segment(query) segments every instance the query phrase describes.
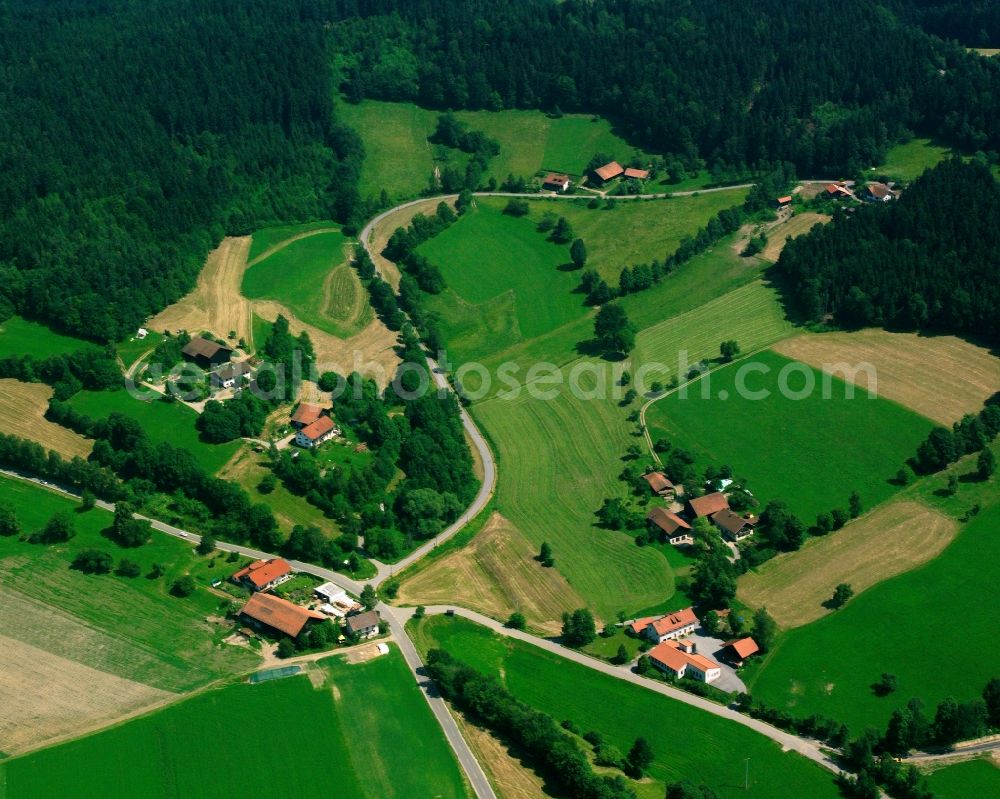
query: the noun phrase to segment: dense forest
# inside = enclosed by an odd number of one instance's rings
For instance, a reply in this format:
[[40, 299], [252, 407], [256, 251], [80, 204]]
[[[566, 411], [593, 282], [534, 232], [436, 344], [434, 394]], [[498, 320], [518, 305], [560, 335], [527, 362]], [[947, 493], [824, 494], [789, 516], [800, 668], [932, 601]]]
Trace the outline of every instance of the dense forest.
[[270, 221], [350, 216], [362, 150], [357, 135], [334, 120], [323, 4], [312, 0], [145, 0], [11, 0], [0, 11], [0, 209], [0, 320], [14, 311], [41, 318], [59, 328], [99, 341], [116, 340], [191, 288], [208, 250], [226, 233], [245, 233]]
[[805, 317], [819, 321], [830, 315], [837, 324], [852, 327], [871, 325], [975, 335], [996, 343], [1000, 338], [1000, 235], [1000, 185], [984, 165], [952, 159], [926, 172], [907, 189], [897, 203], [857, 208], [853, 213], [838, 213], [834, 221], [788, 243], [777, 265]]
[[911, 20], [929, 32], [947, 39], [952, 39], [970, 47], [1000, 47], [1000, 4], [994, 0], [901, 0], [890, 0], [888, 5], [905, 18]]
[[433, 108], [533, 108], [600, 113], [616, 121], [624, 131], [654, 151], [678, 156], [690, 167], [703, 160], [720, 173], [747, 173], [782, 160], [793, 162], [801, 175], [853, 175], [858, 168], [880, 162], [887, 146], [907, 129], [933, 134], [968, 149], [1000, 149], [1000, 66], [928, 35], [882, 6], [865, 0], [823, 0], [796, 7], [776, 0], [607, 0], [600, 2], [533, 0], [375, 0], [333, 0], [343, 21], [333, 39], [348, 99], [412, 100]]

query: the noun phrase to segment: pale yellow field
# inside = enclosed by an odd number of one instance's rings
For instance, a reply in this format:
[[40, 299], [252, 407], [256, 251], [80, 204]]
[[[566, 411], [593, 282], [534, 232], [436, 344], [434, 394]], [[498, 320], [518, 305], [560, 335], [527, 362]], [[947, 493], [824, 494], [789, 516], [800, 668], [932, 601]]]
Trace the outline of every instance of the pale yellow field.
[[767, 231], [768, 241], [767, 245], [761, 254], [764, 259], [773, 263], [777, 261], [789, 237], [794, 238], [807, 232], [817, 224], [824, 224], [830, 221], [832, 217], [822, 214], [808, 212], [797, 214], [788, 220], [772, 228]]
[[37, 383], [25, 383], [12, 379], [0, 379], [0, 432], [14, 435], [37, 442], [47, 449], [53, 450], [67, 458], [77, 456], [86, 458], [90, 453], [94, 442], [70, 430], [45, 419], [44, 414], [53, 391], [48, 385]]
[[[398, 289], [400, 275], [397, 265], [380, 255], [392, 234], [397, 228], [408, 226], [417, 214], [432, 215], [442, 198], [438, 197], [415, 203], [387, 216], [372, 228], [370, 239], [372, 258], [377, 270], [393, 287]], [[455, 197], [448, 197], [447, 201], [449, 205], [454, 205]]]
[[498, 513], [494, 513], [480, 533], [466, 546], [447, 555], [403, 582], [398, 595], [399, 604], [407, 605], [448, 603], [460, 595], [465, 606], [499, 619], [505, 619], [515, 610], [522, 612], [531, 625], [546, 632], [557, 633], [562, 613], [586, 605], [583, 600], [556, 569], [541, 567], [534, 559], [535, 549], [512, 523]]
[[224, 238], [218, 247], [209, 254], [193, 291], [149, 320], [146, 327], [158, 331], [186, 330], [194, 334], [208, 330], [219, 336], [228, 336], [230, 331], [235, 331], [237, 340], [241, 338], [252, 343], [252, 315], [250, 302], [239, 293], [252, 239], [248, 236]]
[[463, 713], [454, 712], [460, 731], [484, 770], [499, 799], [545, 799], [550, 795], [545, 792], [543, 779], [513, 756], [505, 745], [487, 731], [466, 720]]
[[877, 583], [918, 566], [937, 556], [955, 536], [959, 527], [955, 521], [917, 502], [910, 500], [894, 500], [848, 524], [842, 530], [809, 540], [796, 552], [780, 555], [739, 579], [738, 598], [751, 607], [765, 607], [780, 625], [786, 629], [804, 625], [830, 613], [821, 603], [830, 598], [839, 583], [849, 583], [856, 594]]
[[[981, 409], [984, 401], [1000, 389], [1000, 360], [984, 349], [953, 336], [928, 337], [910, 333], [893, 333], [875, 329], [849, 333], [808, 334], [778, 342], [772, 349], [787, 357], [800, 360], [843, 378], [833, 364], [872, 364], [876, 370], [876, 388], [879, 395], [897, 402], [937, 422], [949, 425], [967, 413], [974, 413]], [[860, 372], [855, 380], [860, 389], [867, 390], [869, 385], [868, 372]]]

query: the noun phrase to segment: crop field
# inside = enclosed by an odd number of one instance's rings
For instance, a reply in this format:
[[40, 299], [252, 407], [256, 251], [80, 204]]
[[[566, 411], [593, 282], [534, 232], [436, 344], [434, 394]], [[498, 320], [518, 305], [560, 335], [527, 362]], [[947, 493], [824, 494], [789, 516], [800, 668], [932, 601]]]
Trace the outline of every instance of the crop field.
[[[993, 505], [976, 516], [941, 554], [921, 567], [884, 581], [849, 601], [845, 607], [813, 623], [788, 632], [751, 680], [750, 691], [757, 697], [802, 718], [816, 712], [844, 721], [856, 734], [866, 726], [884, 727], [893, 709], [912, 697], [920, 697], [929, 709], [948, 696], [964, 702], [978, 696], [986, 682], [995, 675], [996, 631], [995, 609], [988, 598], [994, 595], [1000, 561], [1000, 540], [995, 533], [1000, 522], [1000, 506]], [[962, 668], [927, 669], [930, 640], [906, 621], [918, 623], [921, 630], [933, 630], [933, 651], [943, 657], [962, 656]], [[898, 691], [889, 698], [877, 698], [870, 687], [886, 671], [898, 678]]]
[[35, 441], [47, 449], [54, 450], [67, 459], [77, 456], [85, 458], [90, 454], [93, 442], [75, 432], [47, 420], [44, 415], [53, 392], [49, 385], [38, 383], [25, 383], [4, 377], [0, 382], [0, 432]]
[[60, 334], [41, 324], [15, 316], [0, 324], [0, 358], [28, 355], [41, 359], [54, 355], [66, 354], [84, 348], [96, 346], [84, 340]]
[[928, 778], [929, 787], [937, 799], [966, 799], [970, 797], [1000, 796], [1000, 767], [996, 761], [988, 758], [982, 758], [954, 764], [934, 771]]
[[[772, 349], [785, 356], [808, 363], [816, 368], [846, 376], [840, 364], [860, 365], [869, 364], [875, 367], [875, 388], [881, 396], [899, 403], [928, 418], [947, 426], [960, 419], [964, 414], [978, 412], [986, 400], [1000, 390], [1000, 360], [986, 349], [954, 336], [924, 336], [913, 333], [895, 333], [873, 329], [856, 332], [840, 332], [803, 335], [777, 343]], [[870, 387], [871, 376], [868, 370], [859, 370], [853, 382], [865, 391]]]
[[95, 419], [105, 418], [114, 411], [137, 420], [153, 443], [165, 442], [189, 450], [208, 473], [214, 474], [229, 460], [240, 446], [239, 440], [216, 445], [202, 442], [194, 425], [197, 417], [196, 412], [179, 402], [167, 402], [157, 398], [146, 401], [135, 398], [125, 389], [99, 392], [80, 391], [68, 401], [77, 410]]
[[[159, 700], [169, 692], [185, 691], [251, 665], [258, 659], [250, 651], [214, 644], [217, 633], [205, 617], [218, 612], [219, 598], [201, 587], [188, 599], [174, 598], [167, 593], [172, 580], [184, 573], [211, 574], [210, 559], [197, 556], [184, 542], [157, 533], [141, 548], [123, 550], [101, 535], [111, 522], [111, 513], [96, 509], [86, 513], [74, 513], [75, 537], [59, 546], [34, 545], [15, 537], [0, 539], [0, 631], [17, 645], [0, 647], [2, 665], [30, 651], [35, 655], [29, 660], [19, 659], [17, 670], [0, 667], [5, 685], [14, 680], [23, 692], [0, 710], [0, 750], [10, 752], [113, 719], [121, 711]], [[0, 501], [13, 506], [23, 531], [29, 534], [41, 528], [54, 513], [73, 509], [77, 503], [37, 486], [3, 476], [0, 480]], [[118, 560], [124, 556], [138, 563], [145, 575], [154, 562], [165, 566], [162, 579], [126, 578], [115, 575], [88, 576], [68, 568], [75, 554], [86, 548], [102, 549]], [[94, 693], [82, 695], [78, 687], [84, 678]], [[229, 572], [221, 560], [214, 567], [222, 576]], [[62, 715], [58, 709], [74, 708], [73, 714]]]
[[[543, 169], [581, 175], [592, 155], [602, 151], [619, 160], [627, 160], [636, 150], [613, 133], [608, 121], [584, 115], [567, 115], [552, 119], [539, 111], [457, 112], [457, 118], [474, 130], [482, 130], [499, 141], [501, 153], [491, 161], [488, 174], [501, 182], [511, 173], [528, 178]], [[363, 138], [366, 154], [361, 176], [360, 191], [364, 196], [377, 196], [384, 188], [391, 198], [400, 199], [415, 196], [428, 187], [435, 165], [443, 166], [445, 161], [463, 167], [468, 157], [463, 153], [432, 145], [428, 140], [435, 130], [439, 112], [420, 108], [411, 104], [368, 100], [356, 105], [341, 103], [337, 111], [347, 124], [356, 129]]]
[[241, 338], [248, 342], [252, 342], [251, 313], [250, 303], [239, 293], [251, 243], [251, 236], [225, 237], [218, 247], [210, 253], [199, 276], [194, 290], [150, 319], [146, 326], [151, 330], [172, 332], [183, 329], [195, 334], [207, 330], [219, 336], [228, 336], [231, 331], [235, 333], [232, 344]]
[[[576, 235], [586, 243], [588, 255], [587, 268], [595, 269], [612, 285], [617, 285], [621, 267], [663, 259], [675, 252], [683, 237], [692, 236], [721, 210], [741, 205], [747, 193], [746, 188], [659, 200], [620, 200], [611, 211], [602, 207], [592, 209], [588, 207], [589, 198], [585, 196], [577, 200], [537, 200], [530, 203], [531, 213], [522, 219], [536, 224], [546, 212], [565, 216], [572, 226]], [[508, 201], [503, 198], [478, 198], [478, 205], [502, 211]]]
[[795, 238], [808, 232], [817, 224], [825, 224], [833, 218], [824, 214], [806, 212], [797, 214], [788, 220], [772, 228], [767, 231], [768, 243], [760, 255], [763, 259], [772, 263], [776, 262], [789, 238]]
[[273, 246], [250, 264], [243, 277], [242, 293], [251, 300], [270, 299], [285, 305], [303, 322], [319, 328], [332, 335], [346, 338], [361, 331], [374, 317], [356, 273], [347, 263], [346, 238], [337, 230], [318, 230], [305, 233]]
[[363, 795], [376, 799], [409, 799], [413, 797], [439, 797], [443, 799], [465, 799], [469, 793], [454, 755], [398, 649], [392, 644], [390, 654], [363, 663], [351, 665], [336, 657], [320, 662], [329, 672], [337, 716], [348, 744], [349, 759], [362, 783]]
[[[67, 795], [88, 799], [212, 797], [231, 792], [235, 774], [282, 773], [268, 789], [269, 796], [293, 798], [329, 795], [358, 799], [422, 796], [461, 799], [468, 796], [459, 769], [444, 738], [397, 650], [388, 655], [364, 664], [348, 665], [335, 657], [322, 662], [319, 687], [302, 675], [258, 684], [235, 684], [205, 693], [103, 732], [13, 760], [0, 766], [0, 783], [6, 778], [6, 799]], [[234, 735], [234, 719], [268, 719], [269, 732]], [[392, 763], [391, 776], [378, 766]], [[358, 712], [365, 705], [374, 712]]]
[[752, 796], [761, 797], [807, 796], [813, 799], [838, 796], [831, 775], [797, 755], [783, 752], [771, 741], [739, 725], [598, 672], [522, 642], [501, 639], [485, 629], [461, 618], [427, 617], [417, 629], [418, 642], [424, 649], [439, 645], [484, 672], [496, 674], [514, 696], [557, 719], [574, 721], [583, 731], [595, 729], [620, 750], [627, 752], [636, 736], [644, 736], [650, 744], [656, 758], [643, 782], [634, 784], [642, 799], [662, 799], [664, 783], [685, 778], [706, 783], [724, 799], [744, 797], [744, 758], [751, 757], [750, 778]]
[[561, 613], [586, 605], [585, 601], [573, 589], [557, 569], [542, 567], [534, 558], [538, 550], [513, 524], [498, 514], [494, 514], [468, 545], [439, 559], [404, 582], [397, 597], [402, 605], [426, 605], [446, 603], [461, 595], [465, 606], [504, 621], [516, 610], [523, 612], [531, 625], [551, 634], [559, 632]]
[[912, 181], [925, 171], [948, 157], [951, 152], [949, 148], [935, 144], [931, 140], [924, 138], [915, 138], [908, 142], [896, 145], [890, 149], [885, 163], [877, 168], [874, 174], [887, 176], [892, 179], [906, 183]]
[[900, 498], [891, 501], [849, 523], [842, 530], [807, 540], [801, 549], [793, 553], [784, 553], [742, 576], [739, 581], [739, 599], [752, 607], [766, 606], [778, 623], [786, 629], [804, 625], [830, 613], [821, 604], [831, 597], [837, 584], [849, 583], [857, 594], [884, 580], [917, 567], [937, 556], [951, 542], [958, 530], [958, 524], [952, 519], [915, 501]]
[[[897, 404], [859, 392], [850, 400], [847, 385], [835, 378], [828, 378], [829, 391], [825, 390], [821, 373], [801, 363], [783, 381], [788, 391], [782, 393], [781, 370], [793, 362], [767, 350], [737, 364], [721, 369], [652, 405], [646, 417], [653, 438], [664, 437], [695, 454], [701, 464], [729, 464], [761, 500], [781, 499], [808, 524], [820, 513], [847, 506], [848, 496], [857, 489], [865, 508], [872, 508], [899, 490], [891, 481], [932, 427], [930, 422]], [[810, 379], [815, 381], [814, 390], [802, 394]]]

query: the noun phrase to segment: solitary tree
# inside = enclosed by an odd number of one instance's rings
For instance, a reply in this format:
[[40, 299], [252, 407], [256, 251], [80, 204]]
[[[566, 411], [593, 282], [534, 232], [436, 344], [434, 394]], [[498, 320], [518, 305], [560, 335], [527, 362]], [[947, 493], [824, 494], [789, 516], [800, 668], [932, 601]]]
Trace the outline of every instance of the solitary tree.
[[196, 547], [196, 552], [201, 555], [207, 555], [214, 551], [216, 547], [216, 539], [210, 535], [204, 535], [201, 539]]
[[116, 573], [117, 575], [131, 578], [138, 577], [141, 572], [141, 568], [137, 562], [124, 558], [120, 560], [116, 569]]
[[651, 662], [648, 655], [642, 654], [638, 659], [636, 665], [636, 672], [641, 675], [648, 673], [651, 667]]
[[767, 652], [773, 644], [778, 630], [776, 621], [770, 615], [764, 606], [755, 611], [753, 615], [753, 637], [760, 648], [762, 652]]
[[174, 596], [181, 597], [187, 597], [194, 593], [196, 586], [194, 579], [189, 573], [174, 580], [171, 586], [171, 592]]
[[545, 567], [550, 567], [554, 566], [554, 558], [551, 547], [547, 542], [542, 542], [537, 560]]
[[567, 243], [573, 240], [574, 236], [574, 232], [570, 223], [564, 216], [559, 218], [551, 234], [552, 240], [558, 243]]
[[378, 602], [375, 590], [370, 583], [363, 587], [360, 597], [361, 601], [367, 610], [372, 610]]
[[854, 594], [853, 590], [849, 584], [841, 583], [836, 586], [833, 596], [828, 602], [829, 606], [834, 609], [842, 607]]
[[948, 496], [954, 496], [958, 490], [958, 477], [954, 474], [950, 474], [948, 478], [947, 485], [945, 491]]
[[620, 644], [614, 659], [614, 662], [617, 664], [622, 665], [628, 662], [629, 656], [626, 648], [624, 644]]
[[860, 495], [857, 491], [853, 491], [849, 498], [849, 509], [851, 518], [856, 518], [862, 514], [863, 507]]
[[714, 610], [710, 610], [704, 614], [701, 620], [701, 625], [703, 629], [708, 635], [713, 636], [719, 632], [720, 620], [718, 614]]
[[586, 264], [587, 256], [586, 246], [583, 240], [577, 237], [572, 243], [570, 250], [570, 255], [573, 262], [577, 268], [581, 268]]
[[578, 648], [590, 643], [596, 638], [597, 632], [593, 616], [587, 608], [582, 608], [569, 613], [564, 613], [563, 618], [562, 636], [565, 643], [569, 646]]
[[507, 621], [506, 626], [511, 629], [522, 630], [526, 628], [526, 619], [522, 612], [516, 611], [510, 614], [510, 616]]
[[93, 492], [89, 489], [84, 489], [81, 495], [80, 510], [85, 512], [94, 508], [96, 504], [96, 498]]
[[977, 461], [977, 474], [980, 480], [987, 480], [996, 471], [996, 460], [991, 450], [987, 447], [982, 450], [979, 455]]
[[882, 673], [880, 679], [873, 686], [874, 692], [879, 696], [886, 696], [896, 691], [897, 687], [897, 679], [895, 675], [890, 673]]
[[644, 737], [637, 737], [626, 758], [627, 764], [632, 775], [637, 778], [641, 777], [646, 769], [652, 764], [654, 757], [653, 751]]
[[595, 319], [595, 334], [597, 339], [604, 348], [611, 352], [628, 353], [635, 345], [635, 329], [621, 306], [613, 304], [604, 304]]
[[6, 503], [0, 505], [0, 536], [10, 536], [17, 535], [22, 531], [13, 507]]
[[730, 362], [740, 352], [740, 348], [736, 340], [725, 340], [720, 345], [720, 352], [723, 362]]
[[30, 539], [32, 543], [59, 543], [67, 541], [75, 535], [75, 531], [72, 518], [67, 511], [57, 513], [50, 518], [42, 530], [32, 535]]

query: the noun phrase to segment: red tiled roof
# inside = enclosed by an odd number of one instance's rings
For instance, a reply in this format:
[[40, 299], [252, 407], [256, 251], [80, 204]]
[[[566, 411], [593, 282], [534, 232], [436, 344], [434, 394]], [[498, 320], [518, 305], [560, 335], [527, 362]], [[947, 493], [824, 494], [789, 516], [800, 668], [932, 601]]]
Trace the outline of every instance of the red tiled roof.
[[278, 558], [270, 560], [259, 560], [251, 564], [232, 575], [232, 579], [241, 580], [246, 576], [258, 588], [267, 584], [280, 577], [292, 572], [292, 568], [285, 560]]
[[647, 515], [647, 520], [655, 525], [669, 535], [672, 535], [679, 529], [691, 530], [691, 528], [689, 524], [674, 513], [664, 508], [657, 507], [651, 510]]
[[697, 654], [684, 654], [690, 664], [696, 667], [703, 673], [707, 672], [708, 670], [720, 668], [719, 664], [704, 656]]
[[612, 179], [624, 173], [623, 167], [617, 161], [613, 161], [605, 165], [596, 169], [595, 172], [602, 181], [606, 181]]
[[775, 200], [780, 204], [786, 204], [792, 202], [792, 197], [789, 195], [780, 197]]
[[567, 174], [557, 173], [548, 173], [543, 181], [543, 184], [559, 184], [561, 185], [569, 182], [569, 177]]
[[654, 621], [658, 617], [654, 616], [646, 617], [639, 618], [633, 621], [630, 626], [632, 631], [637, 634], [639, 634], [647, 627], [650, 622]]
[[756, 520], [747, 519], [740, 516], [728, 508], [724, 508], [711, 516], [711, 520], [730, 533], [734, 535], [746, 527], [753, 528]]
[[674, 487], [674, 484], [667, 478], [663, 472], [655, 471], [642, 475], [647, 482], [652, 490], [658, 493]]
[[648, 179], [650, 171], [636, 168], [627, 168], [623, 171], [626, 178], [630, 178], [642, 180]]
[[333, 429], [335, 425], [333, 419], [328, 416], [322, 416], [301, 430], [301, 433], [307, 438], [314, 441]]
[[731, 648], [738, 656], [741, 660], [759, 652], [759, 646], [752, 637], [744, 637], [744, 638], [728, 642], [726, 646]]
[[689, 656], [673, 646], [671, 641], [667, 641], [654, 647], [649, 651], [648, 655], [651, 659], [659, 662], [676, 672], [681, 670], [687, 665]]
[[264, 593], [255, 593], [239, 613], [293, 637], [298, 635], [310, 619], [322, 620], [327, 617], [316, 611], [312, 611], [270, 594]]
[[322, 410], [322, 406], [306, 403], [300, 403], [294, 414], [291, 416], [291, 421], [305, 426], [311, 424], [321, 417]]
[[666, 635], [687, 626], [698, 623], [698, 620], [692, 608], [688, 607], [679, 611], [665, 615], [652, 622], [654, 630], [658, 635]]
[[722, 492], [716, 492], [689, 500], [690, 507], [697, 517], [711, 516], [720, 511], [728, 508], [728, 501]]
[[888, 186], [882, 183], [875, 182], [867, 185], [868, 192], [874, 197], [878, 199], [882, 199], [888, 196], [892, 193]]

